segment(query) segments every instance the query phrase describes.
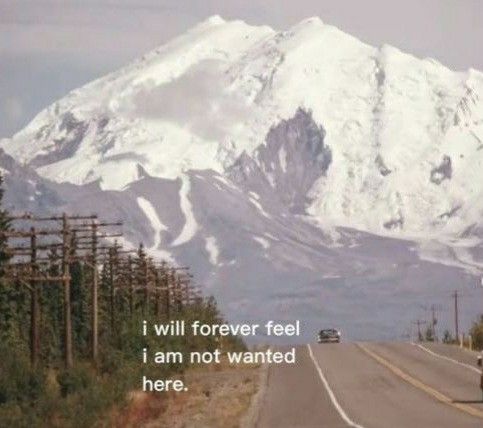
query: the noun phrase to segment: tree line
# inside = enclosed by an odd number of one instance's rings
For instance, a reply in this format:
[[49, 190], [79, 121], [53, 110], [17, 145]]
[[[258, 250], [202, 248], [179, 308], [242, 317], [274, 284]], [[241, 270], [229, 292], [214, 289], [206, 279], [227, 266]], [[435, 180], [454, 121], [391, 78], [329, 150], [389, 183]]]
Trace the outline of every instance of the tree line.
[[[141, 350], [150, 347], [175, 351], [212, 350], [218, 345], [215, 337], [168, 337], [163, 343], [140, 334], [142, 321], [157, 322], [181, 319], [188, 323], [194, 320], [212, 323], [224, 322], [213, 297], [204, 297], [199, 288], [194, 286], [188, 267], [174, 265], [150, 257], [141, 243], [137, 249], [125, 249], [119, 243], [122, 239], [121, 222], [105, 222], [93, 215], [63, 214], [41, 217], [25, 213], [11, 213], [3, 208], [3, 181], [0, 176], [0, 426], [4, 421], [13, 426], [99, 426], [99, 414], [124, 401], [128, 391], [136, 388], [142, 370], [155, 372], [158, 377], [162, 369], [166, 375], [184, 369], [183, 365], [175, 364], [158, 367], [142, 367], [140, 363]], [[226, 346], [241, 349], [245, 346], [236, 337], [228, 338]]]

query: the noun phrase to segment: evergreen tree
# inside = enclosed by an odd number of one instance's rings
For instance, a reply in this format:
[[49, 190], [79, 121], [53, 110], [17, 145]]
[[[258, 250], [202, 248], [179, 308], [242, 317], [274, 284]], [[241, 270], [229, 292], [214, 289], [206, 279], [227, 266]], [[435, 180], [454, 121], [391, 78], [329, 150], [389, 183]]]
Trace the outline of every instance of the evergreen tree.
[[88, 301], [89, 295], [84, 273], [85, 271], [83, 264], [76, 261], [70, 265], [71, 283], [71, 299], [72, 311], [73, 339], [78, 349], [81, 353], [85, 353], [88, 349], [89, 335], [90, 328], [89, 319], [89, 305]]
[[[63, 297], [62, 287], [58, 282], [45, 283], [41, 290], [42, 326], [42, 352], [44, 360], [52, 366], [56, 360], [60, 360], [62, 356], [61, 348], [62, 350], [63, 314], [63, 309], [62, 305]], [[48, 274], [54, 277], [58, 277], [60, 273], [59, 265], [54, 263], [58, 260], [59, 254], [54, 248], [49, 254], [52, 264], [48, 270]]]
[[[7, 237], [0, 235], [0, 341], [5, 341], [13, 334], [15, 317], [15, 289], [7, 281], [5, 277], [5, 269], [10, 257], [6, 251], [7, 247]], [[3, 198], [4, 194], [3, 183], [3, 178], [0, 174], [0, 232], [9, 231], [11, 222], [7, 211], [3, 209]]]

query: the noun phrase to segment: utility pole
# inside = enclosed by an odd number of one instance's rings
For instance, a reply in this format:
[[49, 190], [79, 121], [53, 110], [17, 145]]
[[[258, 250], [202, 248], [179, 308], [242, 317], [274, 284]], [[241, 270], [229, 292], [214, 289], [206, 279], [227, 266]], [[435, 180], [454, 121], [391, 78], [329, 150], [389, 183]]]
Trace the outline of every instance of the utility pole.
[[419, 320], [414, 321], [413, 324], [417, 325], [418, 339], [419, 342], [423, 341], [423, 337], [422, 333], [421, 328], [422, 325], [426, 324], [426, 321], [417, 319]]
[[98, 359], [98, 266], [97, 253], [98, 239], [98, 235], [97, 233], [98, 227], [94, 219], [92, 222], [92, 261], [92, 272], [91, 315], [91, 356], [95, 365]]
[[459, 327], [458, 308], [458, 292], [456, 289], [455, 291], [452, 295], [452, 296], [454, 299], [454, 304], [455, 324], [455, 338], [457, 342], [459, 339]]
[[436, 319], [436, 308], [434, 304], [432, 305], [431, 306], [431, 324], [432, 328], [433, 340], [436, 340], [436, 333], [435, 328], [437, 320]]
[[138, 257], [137, 261], [138, 265], [138, 278], [139, 284], [142, 288], [143, 296], [142, 310], [143, 316], [148, 316], [148, 300], [149, 298], [148, 285], [147, 264], [146, 255], [144, 251], [144, 247], [142, 243], [138, 246]]
[[[34, 280], [34, 279], [30, 281], [31, 305], [31, 364], [33, 368], [37, 367], [40, 350], [40, 334], [39, 330], [40, 318], [39, 292], [38, 281]], [[30, 240], [31, 254], [30, 258], [31, 268], [31, 277], [36, 277], [37, 267], [37, 239], [35, 227], [32, 227]]]
[[[193, 303], [203, 301], [198, 290], [191, 285], [192, 275], [187, 272], [188, 268], [183, 266], [171, 267], [164, 261], [158, 263], [149, 256], [141, 243], [138, 250], [123, 250], [115, 241], [113, 245], [103, 241], [109, 238], [122, 237], [122, 233], [101, 231], [103, 227], [122, 226], [121, 222], [99, 222], [97, 216], [70, 215], [65, 214], [48, 217], [35, 217], [28, 213], [11, 219], [33, 222], [60, 222], [55, 228], [33, 227], [26, 229], [14, 229], [0, 232], [0, 237], [14, 240], [13, 245], [7, 245], [6, 251], [11, 257], [6, 268], [6, 278], [13, 283], [23, 285], [29, 290], [31, 299], [30, 324], [30, 345], [32, 367], [38, 366], [40, 362], [42, 316], [41, 297], [42, 285], [49, 286], [55, 283], [62, 285], [63, 316], [62, 341], [64, 364], [67, 370], [74, 366], [73, 312], [76, 308], [71, 300], [71, 284], [70, 268], [72, 263], [78, 263], [91, 269], [92, 277], [85, 281], [75, 282], [76, 286], [91, 289], [91, 332], [89, 353], [95, 365], [97, 363], [99, 350], [99, 300], [103, 295], [99, 296], [99, 269], [103, 269], [110, 286], [109, 294], [105, 299], [109, 308], [111, 329], [114, 332], [117, 316], [116, 312], [123, 308], [128, 287], [129, 311], [132, 317], [136, 310], [138, 301], [146, 316], [154, 312], [159, 319], [165, 315], [169, 321], [174, 312], [181, 312]], [[143, 294], [143, 302], [135, 296], [139, 292]], [[130, 256], [137, 251], [137, 256]]]
[[166, 319], [170, 321], [171, 313], [171, 300], [170, 285], [170, 281], [168, 269], [163, 265], [162, 270], [163, 268], [163, 286], [165, 290], [165, 309]]
[[437, 341], [436, 329], [436, 325], [438, 321], [437, 316], [437, 312], [442, 310], [442, 309], [441, 305], [437, 305], [433, 304], [429, 307], [425, 307], [426, 310], [429, 310], [431, 318], [430, 322], [432, 335], [434, 341]]
[[64, 213], [62, 217], [62, 235], [63, 239], [62, 258], [62, 272], [64, 296], [64, 351], [65, 365], [68, 370], [73, 367], [72, 331], [70, 284], [69, 257], [69, 247], [70, 235], [67, 215]]
[[[40, 286], [44, 284], [58, 283], [62, 284], [63, 298], [63, 344], [64, 364], [67, 369], [73, 367], [74, 360], [73, 355], [72, 314], [70, 264], [75, 261], [80, 261], [92, 267], [92, 312], [91, 355], [95, 363], [98, 356], [98, 267], [100, 263], [99, 257], [110, 255], [99, 250], [108, 250], [112, 247], [98, 246], [100, 239], [122, 236], [122, 233], [98, 233], [98, 227], [117, 226], [122, 226], [122, 222], [98, 222], [96, 215], [69, 215], [65, 214], [48, 217], [36, 217], [30, 214], [26, 214], [10, 217], [11, 220], [38, 222], [61, 222], [62, 228], [40, 228], [30, 227], [30, 230], [13, 229], [0, 232], [0, 236], [7, 239], [11, 238], [15, 240], [15, 245], [8, 245], [6, 251], [12, 258], [6, 268], [6, 278], [26, 287], [30, 293], [30, 358], [32, 367], [38, 366], [40, 358], [41, 338], [41, 319]], [[80, 220], [90, 220], [90, 223], [75, 223]], [[115, 255], [119, 254], [115, 245]], [[57, 255], [57, 249], [61, 250], [61, 254]], [[57, 267], [60, 267], [61, 273], [57, 272]]]
[[128, 256], [127, 265], [127, 277], [129, 292], [129, 309], [131, 318], [133, 317], [134, 313], [134, 291], [133, 274], [132, 259], [131, 255]]
[[160, 273], [159, 271], [155, 266], [153, 270], [154, 275], [155, 287], [155, 310], [156, 316], [159, 320], [161, 317], [162, 312], [161, 297], [161, 286]]
[[108, 264], [109, 268], [108, 272], [109, 274], [109, 307], [111, 331], [111, 334], [114, 335], [115, 327], [115, 287], [114, 280], [115, 274], [114, 270], [115, 258], [115, 246], [109, 249]]

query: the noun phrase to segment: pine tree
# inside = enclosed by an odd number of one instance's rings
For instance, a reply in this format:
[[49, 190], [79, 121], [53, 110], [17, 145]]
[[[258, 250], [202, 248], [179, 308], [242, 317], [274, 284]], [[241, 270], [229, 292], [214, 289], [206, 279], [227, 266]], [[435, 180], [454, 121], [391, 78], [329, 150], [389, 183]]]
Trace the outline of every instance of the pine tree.
[[79, 351], [86, 353], [88, 349], [89, 335], [90, 328], [89, 321], [88, 291], [85, 279], [85, 272], [84, 265], [77, 261], [70, 265], [71, 283], [71, 295], [73, 334], [74, 342], [78, 348]]
[[[63, 316], [62, 299], [62, 288], [58, 282], [46, 283], [41, 289], [41, 304], [43, 321], [42, 326], [43, 335], [42, 340], [42, 352], [44, 360], [50, 364], [62, 357], [61, 349], [62, 347]], [[52, 264], [48, 271], [49, 275], [55, 277], [60, 275], [59, 265], [55, 264], [59, 256], [54, 248], [49, 255]]]
[[[14, 304], [15, 298], [15, 289], [7, 281], [5, 275], [5, 269], [9, 260], [9, 256], [6, 250], [7, 248], [7, 237], [0, 235], [0, 341], [6, 341], [13, 334], [15, 317], [15, 308]], [[6, 232], [10, 229], [11, 220], [9, 218], [8, 212], [2, 208], [3, 204], [4, 189], [3, 188], [3, 178], [0, 174], [0, 231]]]

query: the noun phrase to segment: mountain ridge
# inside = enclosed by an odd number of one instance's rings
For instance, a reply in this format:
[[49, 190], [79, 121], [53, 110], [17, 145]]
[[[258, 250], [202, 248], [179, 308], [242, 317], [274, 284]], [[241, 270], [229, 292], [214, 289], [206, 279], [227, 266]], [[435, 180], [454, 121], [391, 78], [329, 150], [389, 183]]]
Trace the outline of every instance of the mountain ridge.
[[[56, 209], [71, 212], [99, 211], [103, 218], [125, 219], [125, 245], [133, 247], [143, 240], [151, 253], [172, 261], [190, 265], [207, 291], [215, 293], [223, 308], [234, 320], [303, 317], [308, 329], [318, 328], [321, 320], [339, 323], [357, 338], [386, 338], [400, 333], [390, 314], [397, 312], [403, 317], [416, 317], [413, 301], [434, 295], [441, 301], [457, 283], [472, 287], [483, 270], [483, 197], [483, 74], [473, 71], [458, 74], [432, 60], [421, 60], [386, 45], [376, 49], [313, 17], [283, 32], [214, 17], [120, 70], [75, 90], [43, 111], [22, 131], [0, 143], [9, 156], [0, 158], [7, 180], [7, 202], [20, 210]], [[371, 316], [378, 310], [386, 326], [381, 333]], [[480, 310], [475, 302], [469, 312]], [[22, 195], [14, 189], [30, 189]], [[410, 309], [397, 307], [403, 301]]]
[[[152, 176], [175, 178], [188, 169], [212, 169], [223, 174], [243, 151], [252, 156], [279, 120], [288, 120], [301, 108], [311, 112], [317, 124], [324, 127], [338, 166], [309, 190], [314, 203], [307, 209], [312, 216], [339, 221], [340, 225], [384, 234], [392, 229], [413, 235], [438, 233], [442, 228], [455, 235], [481, 214], [482, 206], [459, 224], [443, 213], [455, 213], [455, 207], [464, 205], [462, 195], [483, 191], [466, 183], [478, 181], [481, 157], [472, 145], [480, 146], [483, 139], [483, 74], [474, 71], [455, 73], [433, 60], [420, 60], [387, 45], [376, 49], [313, 17], [305, 20], [286, 31], [275, 32], [267, 27], [252, 27], [241, 21], [226, 21], [216, 16], [124, 68], [71, 93], [47, 109], [11, 140], [3, 140], [1, 146], [16, 158], [36, 168], [41, 175], [55, 181], [82, 184], [99, 179], [105, 189], [120, 189], [138, 178], [139, 167]], [[451, 159], [453, 177], [434, 178], [444, 159]], [[412, 187], [418, 188], [417, 198], [400, 183], [405, 175], [413, 178]], [[465, 139], [460, 149], [453, 143], [455, 139]], [[471, 176], [464, 180], [460, 170]], [[339, 188], [337, 195], [329, 190]], [[152, 155], [161, 149], [162, 155]]]

